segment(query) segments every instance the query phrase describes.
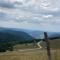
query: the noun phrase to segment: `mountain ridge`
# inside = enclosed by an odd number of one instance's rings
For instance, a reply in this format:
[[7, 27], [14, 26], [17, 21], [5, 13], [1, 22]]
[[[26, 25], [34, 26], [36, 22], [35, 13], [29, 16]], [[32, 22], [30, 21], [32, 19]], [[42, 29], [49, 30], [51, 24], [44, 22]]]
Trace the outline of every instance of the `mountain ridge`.
[[[5, 31], [11, 33], [11, 31], [15, 32], [13, 31], [18, 32], [16, 34], [21, 31], [21, 32], [25, 32], [26, 33], [32, 37], [36, 39], [40, 39], [44, 38], [44, 33], [45, 31], [32, 30], [23, 29], [11, 28], [0, 28], [0, 31]], [[47, 32], [49, 38], [58, 37], [60, 37], [60, 32]], [[14, 34], [15, 34], [15, 33], [14, 32]]]

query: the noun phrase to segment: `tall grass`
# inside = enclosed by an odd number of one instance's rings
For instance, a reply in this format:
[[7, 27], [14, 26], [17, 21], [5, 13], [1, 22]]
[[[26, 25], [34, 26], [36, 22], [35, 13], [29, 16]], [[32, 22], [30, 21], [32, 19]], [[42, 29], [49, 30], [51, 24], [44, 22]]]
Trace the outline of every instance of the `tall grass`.
[[[33, 48], [33, 44], [28, 44], [28, 46], [25, 46], [25, 44], [23, 45], [19, 45], [15, 46], [15, 50], [16, 48], [18, 51], [14, 51], [10, 52], [0, 53], [0, 60], [48, 60], [47, 52], [46, 49], [39, 50], [27, 51], [20, 51], [18, 50], [20, 49]], [[51, 53], [51, 59], [54, 60], [60, 60], [60, 39], [56, 40], [52, 40], [50, 41]]]
[[[46, 50], [35, 50], [37, 51], [32, 51], [24, 52], [16, 51], [3, 53], [0, 53], [0, 60], [48, 60], [48, 56], [47, 55]], [[51, 54], [52, 60], [60, 60], [60, 50], [51, 50]]]

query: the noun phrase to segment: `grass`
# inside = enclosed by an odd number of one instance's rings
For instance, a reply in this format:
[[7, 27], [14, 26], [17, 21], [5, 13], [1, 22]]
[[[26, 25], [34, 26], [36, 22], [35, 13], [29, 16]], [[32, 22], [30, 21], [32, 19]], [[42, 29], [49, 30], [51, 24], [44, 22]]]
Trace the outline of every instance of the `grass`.
[[34, 47], [33, 43], [29, 43], [31, 44], [28, 43], [26, 44], [19, 44], [15, 46], [14, 47], [15, 50], [23, 49], [27, 49], [28, 47], [28, 49], [33, 48], [37, 48], [37, 46]]
[[50, 47], [53, 49], [60, 49], [60, 39], [56, 39], [54, 40], [50, 40]]
[[[50, 44], [50, 48], [55, 49], [60, 49], [60, 39], [56, 39], [54, 40], [49, 40]], [[42, 48], [43, 47], [47, 47], [45, 45], [45, 42], [41, 43]]]
[[[0, 53], [0, 60], [48, 60], [48, 59], [47, 55], [46, 50], [33, 50], [35, 51], [22, 52], [18, 51], [8, 52], [4, 53]], [[60, 60], [60, 50], [51, 50], [52, 60]]]
[[[38, 60], [41, 59], [41, 60], [44, 60], [44, 58], [46, 58], [47, 56], [46, 55], [44, 56], [44, 54], [42, 54], [42, 52], [39, 52], [39, 50], [38, 51], [37, 50], [33, 52], [33, 51], [28, 51], [28, 52], [20, 52], [20, 51], [8, 52], [8, 53], [3, 53], [3, 54], [0, 54], [0, 60]], [[44, 52], [46, 54], [46, 52]], [[43, 58], [43, 57], [45, 57]]]
[[[39, 49], [35, 49], [37, 50], [25, 51], [18, 51], [20, 50], [10, 52], [8, 51], [9, 52], [0, 53], [0, 60], [48, 60], [48, 58], [47, 54], [46, 49], [40, 49], [42, 50]], [[60, 60], [60, 39], [55, 39], [57, 40], [51, 40], [50, 43], [50, 47], [52, 48], [51, 51], [51, 56], [52, 60]], [[23, 49], [28, 48], [34, 48], [30, 46], [34, 46], [32, 44], [28, 44], [28, 46], [25, 46], [24, 44], [22, 45], [18, 45], [14, 48], [18, 49], [22, 49], [25, 48]]]
[[[34, 46], [34, 44], [32, 43], [29, 44], [29, 43], [25, 44], [19, 44], [14, 47], [14, 49], [28, 49], [26, 48], [30, 49], [28, 48], [38, 48], [38, 46], [36, 44], [35, 47]], [[50, 42], [50, 47], [53, 49], [60, 49], [60, 39], [56, 39], [54, 40], [49, 40]], [[40, 44], [43, 45], [41, 46], [45, 47], [45, 43], [44, 42]]]

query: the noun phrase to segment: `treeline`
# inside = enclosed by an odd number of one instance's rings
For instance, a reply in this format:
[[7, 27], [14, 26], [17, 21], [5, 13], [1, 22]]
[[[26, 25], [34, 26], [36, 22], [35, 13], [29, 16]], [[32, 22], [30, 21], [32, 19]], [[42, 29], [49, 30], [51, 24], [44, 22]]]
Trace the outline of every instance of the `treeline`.
[[13, 51], [13, 46], [17, 43], [15, 42], [11, 42], [13, 41], [9, 42], [0, 42], [0, 52], [4, 52], [8, 50], [11, 51]]
[[22, 32], [12, 31], [7, 32], [4, 31], [0, 32], [0, 52], [4, 52], [8, 50], [11, 51], [13, 51], [14, 47], [13, 49], [14, 45], [19, 44], [21, 44], [29, 42], [29, 43], [33, 41], [32, 40], [33, 38], [26, 33]]

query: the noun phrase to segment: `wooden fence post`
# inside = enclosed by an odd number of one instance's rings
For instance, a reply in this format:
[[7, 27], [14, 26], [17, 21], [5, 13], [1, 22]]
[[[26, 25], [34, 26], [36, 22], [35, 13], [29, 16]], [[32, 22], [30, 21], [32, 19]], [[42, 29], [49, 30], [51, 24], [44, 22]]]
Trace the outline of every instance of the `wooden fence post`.
[[44, 38], [46, 43], [47, 51], [48, 60], [51, 60], [51, 55], [50, 48], [50, 44], [48, 38], [47, 32], [44, 32]]

